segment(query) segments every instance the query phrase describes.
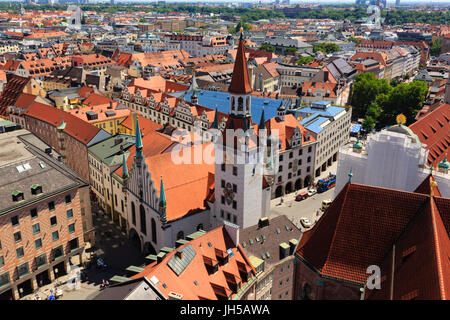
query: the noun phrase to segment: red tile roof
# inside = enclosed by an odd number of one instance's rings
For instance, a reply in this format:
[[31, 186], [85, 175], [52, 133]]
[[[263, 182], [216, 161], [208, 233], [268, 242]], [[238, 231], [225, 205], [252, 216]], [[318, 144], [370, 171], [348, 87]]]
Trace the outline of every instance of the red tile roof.
[[233, 73], [231, 83], [228, 89], [229, 93], [243, 94], [247, 94], [252, 92], [251, 86], [249, 81], [249, 77], [245, 55], [244, 40], [241, 38], [239, 41]]
[[450, 199], [437, 197], [432, 198], [428, 195], [350, 183], [345, 186], [313, 229], [303, 234], [295, 254], [310, 265], [323, 276], [348, 281], [363, 286], [368, 278], [367, 267], [389, 262], [389, 253], [394, 244], [400, 248], [406, 249], [414, 245], [422, 258], [417, 260], [404, 271], [399, 264], [395, 273], [395, 286], [402, 289], [395, 290], [397, 297], [418, 289], [420, 299], [435, 298], [448, 299], [450, 292], [449, 242], [450, 224]]
[[53, 126], [60, 126], [64, 120], [66, 126], [64, 132], [86, 145], [102, 130], [95, 126], [66, 112], [50, 106], [35, 102], [28, 109], [25, 113], [25, 116], [37, 119], [45, 122]]
[[27, 85], [31, 78], [26, 78], [15, 75], [11, 75], [2, 92], [0, 96], [0, 116], [7, 116], [7, 108], [15, 103], [21, 93], [23, 93], [25, 86]]
[[450, 104], [444, 104], [442, 105], [410, 125], [409, 127], [418, 137], [422, 143], [426, 145], [426, 149], [429, 150], [428, 161], [428, 165], [432, 164], [435, 168], [439, 162], [443, 160], [450, 146]]
[[[245, 253], [239, 245], [236, 247], [223, 225], [204, 234], [168, 253], [160, 263], [155, 262], [145, 267], [144, 271], [132, 277], [134, 279], [144, 276], [150, 279], [154, 277], [159, 280], [157, 287], [166, 297], [171, 292], [175, 292], [182, 295], [184, 300], [201, 300], [205, 299], [209, 300], [228, 299], [229, 296], [234, 297], [231, 283], [240, 283], [242, 288], [248, 281], [243, 280], [242, 270], [245, 274], [250, 273], [255, 276], [256, 272]], [[187, 247], [190, 246], [195, 252], [195, 256], [183, 271], [178, 275], [169, 267], [168, 262], [171, 259], [175, 259], [176, 252]], [[218, 269], [215, 273], [209, 274], [206, 265], [213, 265], [218, 264]], [[228, 256], [228, 263], [223, 265], [218, 263], [219, 255]], [[233, 254], [232, 256], [228, 254], [227, 250], [231, 250]]]

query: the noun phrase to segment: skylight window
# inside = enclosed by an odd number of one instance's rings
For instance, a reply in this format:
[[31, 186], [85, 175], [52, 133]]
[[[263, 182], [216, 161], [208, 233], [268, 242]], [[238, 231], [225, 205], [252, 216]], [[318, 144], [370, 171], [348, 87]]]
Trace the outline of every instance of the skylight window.
[[252, 245], [253, 243], [253, 239], [249, 239], [249, 244]]
[[39, 164], [41, 168], [45, 168], [46, 167], [45, 163], [41, 161]]
[[276, 230], [277, 235], [278, 234], [282, 233], [281, 232], [281, 231], [278, 227]]
[[27, 170], [31, 169], [31, 167], [29, 163], [27, 163], [23, 165], [24, 169]]
[[20, 173], [26, 170], [24, 168], [21, 164], [20, 166], [17, 166], [16, 168], [18, 171]]

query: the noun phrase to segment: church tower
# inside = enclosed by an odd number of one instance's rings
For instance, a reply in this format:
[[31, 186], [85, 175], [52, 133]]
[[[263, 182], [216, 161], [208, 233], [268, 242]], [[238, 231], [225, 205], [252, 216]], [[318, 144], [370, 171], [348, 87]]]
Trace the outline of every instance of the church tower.
[[263, 213], [263, 197], [262, 182], [263, 177], [262, 156], [263, 152], [258, 147], [259, 138], [256, 134], [251, 117], [251, 90], [246, 60], [242, 28], [239, 41], [231, 83], [229, 87], [229, 116], [222, 136], [215, 141], [215, 207], [212, 224], [215, 227], [221, 225], [226, 221], [237, 225], [243, 228], [257, 224]]

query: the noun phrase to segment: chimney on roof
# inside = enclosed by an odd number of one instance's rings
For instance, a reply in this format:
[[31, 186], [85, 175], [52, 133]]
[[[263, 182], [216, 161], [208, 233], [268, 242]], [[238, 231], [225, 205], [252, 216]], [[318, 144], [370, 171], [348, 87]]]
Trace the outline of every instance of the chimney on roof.
[[269, 219], [266, 217], [264, 217], [260, 219], [258, 223], [258, 228], [262, 228], [268, 226], [269, 226]]
[[168, 294], [169, 301], [170, 300], [182, 300], [183, 296], [182, 294], [176, 293], [172, 291]]
[[239, 226], [231, 223], [227, 221], [224, 221], [224, 227], [228, 234], [232, 240], [235, 246], [237, 246], [239, 243]]
[[183, 251], [180, 249], [178, 249], [175, 254], [179, 259], [182, 259], [183, 257]]

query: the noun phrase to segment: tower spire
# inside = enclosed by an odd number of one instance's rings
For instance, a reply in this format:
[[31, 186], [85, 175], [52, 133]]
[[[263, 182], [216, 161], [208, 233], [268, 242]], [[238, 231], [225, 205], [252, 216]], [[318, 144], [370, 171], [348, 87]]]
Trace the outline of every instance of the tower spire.
[[122, 174], [122, 178], [124, 179], [128, 177], [128, 172], [126, 160], [125, 153], [123, 153], [123, 162], [122, 167], [123, 165]]
[[213, 129], [218, 129], [219, 125], [218, 116], [217, 104], [216, 107], [214, 119], [212, 126]]
[[264, 105], [262, 108], [261, 120], [260, 118], [259, 129], [262, 130], [260, 129], [265, 129], [265, 120], [264, 109]]
[[142, 138], [138, 117], [136, 120], [136, 158], [142, 158], [142, 149], [143, 147], [142, 142]]
[[235, 63], [233, 71], [232, 79], [228, 90], [230, 93], [241, 94], [247, 94], [252, 92], [251, 86], [250, 84], [249, 77], [245, 55], [245, 51], [243, 33], [241, 30], [241, 33], [236, 54]]
[[159, 206], [159, 210], [161, 214], [161, 219], [164, 223], [166, 220], [166, 208], [167, 206], [165, 192], [164, 190], [163, 179], [161, 175], [160, 189]]

